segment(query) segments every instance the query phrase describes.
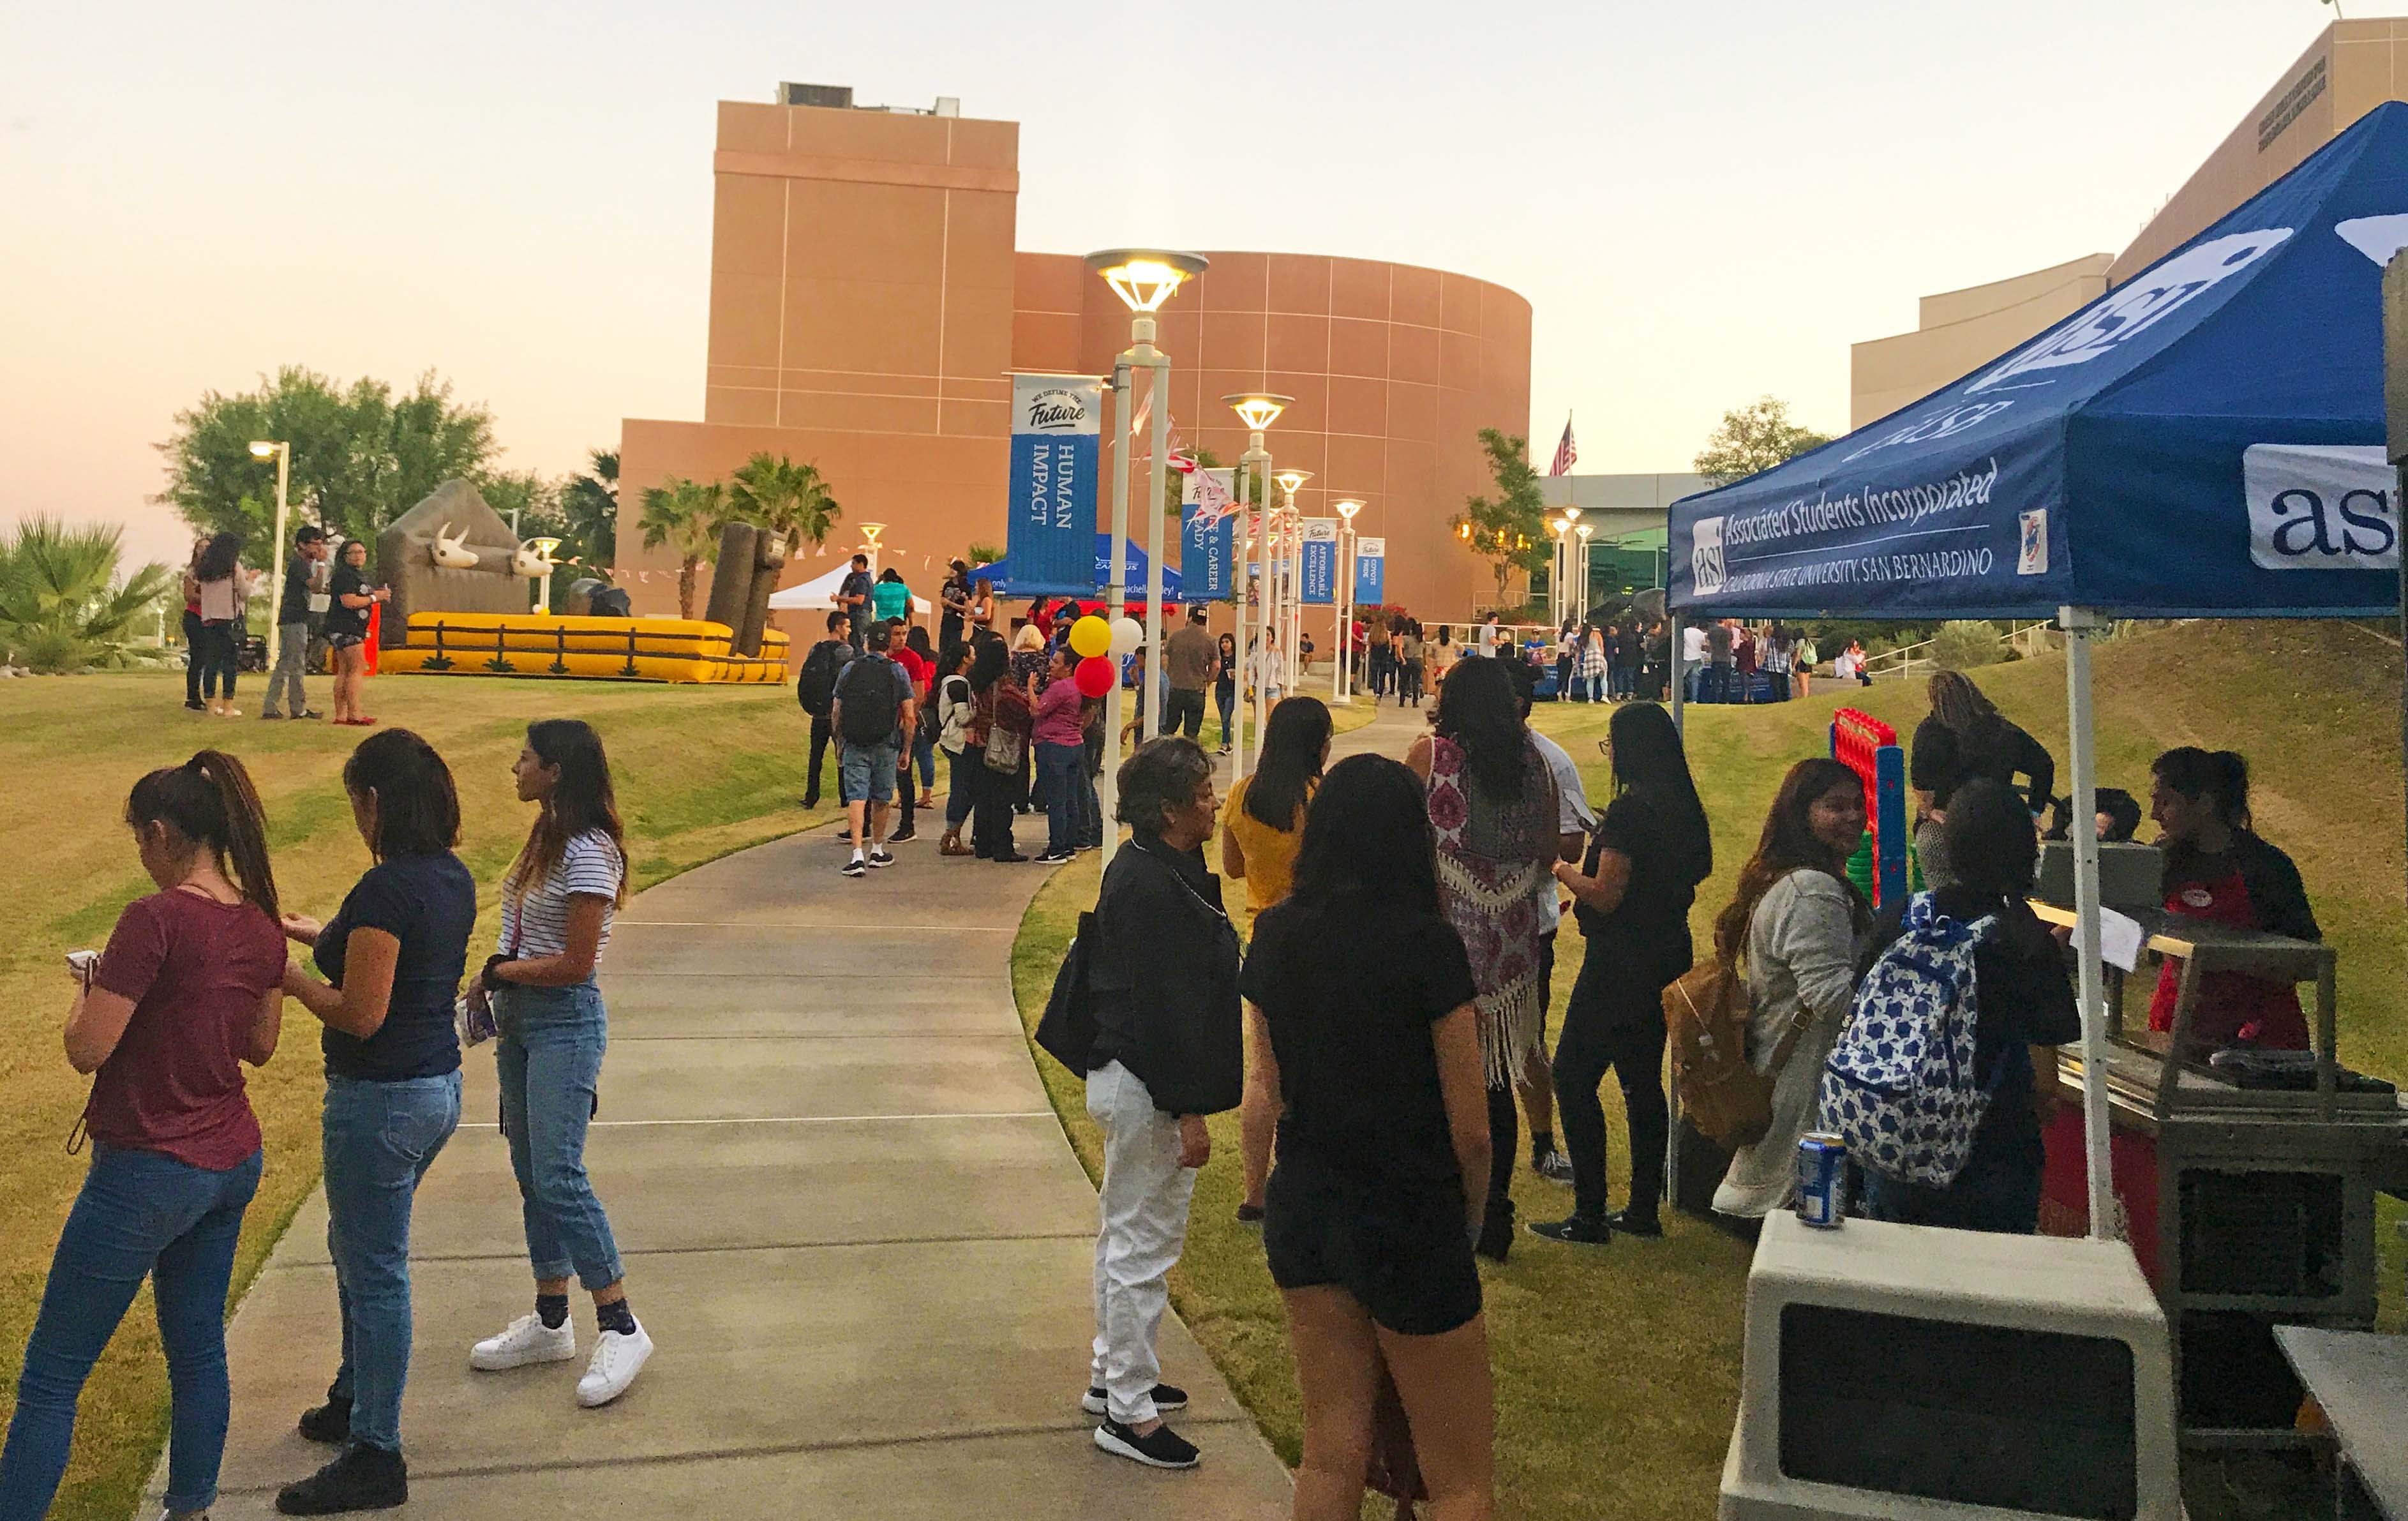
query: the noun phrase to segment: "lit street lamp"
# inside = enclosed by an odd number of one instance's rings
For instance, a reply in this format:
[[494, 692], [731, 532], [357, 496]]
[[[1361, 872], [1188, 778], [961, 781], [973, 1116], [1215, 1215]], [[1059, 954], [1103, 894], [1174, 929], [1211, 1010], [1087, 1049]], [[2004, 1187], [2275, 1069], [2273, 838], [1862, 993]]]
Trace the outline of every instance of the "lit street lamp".
[[1573, 529], [1579, 540], [1577, 563], [1574, 573], [1574, 582], [1578, 589], [1580, 616], [1585, 621], [1589, 605], [1589, 564], [1588, 542], [1594, 531], [1593, 525], [1583, 524]]
[[1302, 520], [1296, 497], [1302, 485], [1312, 478], [1312, 472], [1292, 468], [1280, 471], [1273, 479], [1285, 494], [1286, 507], [1283, 521], [1282, 557], [1287, 570], [1280, 581], [1283, 692], [1293, 693], [1299, 684], [1302, 672], [1300, 650], [1302, 624], [1301, 583]]
[[277, 492], [270, 595], [276, 599], [276, 611], [270, 613], [267, 625], [266, 656], [269, 671], [274, 672], [280, 653], [280, 633], [277, 614], [280, 612], [287, 534], [290, 442], [259, 440], [248, 445], [251, 456], [263, 460], [273, 458], [277, 461]]
[[[1208, 267], [1202, 255], [1164, 250], [1117, 249], [1088, 254], [1084, 265], [1102, 277], [1132, 313], [1131, 347], [1116, 358], [1113, 372], [1116, 434], [1130, 415], [1131, 370], [1141, 366], [1151, 369], [1149, 395], [1154, 416], [1147, 508], [1150, 560], [1146, 599], [1148, 649], [1142, 692], [1144, 738], [1159, 734], [1162, 649], [1163, 498], [1168, 468], [1168, 356], [1155, 347], [1157, 311], [1181, 285]], [[1128, 475], [1125, 442], [1116, 444], [1111, 557], [1108, 574], [1108, 621], [1118, 621], [1126, 607], [1125, 557], [1128, 528]], [[1122, 732], [1122, 688], [1116, 679], [1109, 694], [1106, 733], [1110, 749], [1101, 791], [1102, 811], [1108, 821], [1117, 810], [1118, 735]], [[1107, 825], [1101, 861], [1108, 868], [1117, 846], [1117, 826]]]
[[[1223, 397], [1249, 430], [1249, 446], [1241, 457], [1237, 478], [1240, 521], [1251, 499], [1257, 513], [1254, 530], [1257, 563], [1256, 599], [1258, 612], [1251, 638], [1240, 637], [1240, 647], [1243, 667], [1237, 678], [1241, 684], [1256, 676], [1256, 657], [1273, 628], [1273, 548], [1276, 533], [1269, 494], [1271, 455], [1265, 446], [1264, 434], [1294, 398], [1283, 395], [1260, 392], [1226, 395]], [[1243, 702], [1238, 706], [1238, 738], [1233, 741], [1232, 782], [1250, 769], [1245, 761]], [[1255, 734], [1257, 753], [1268, 712], [1262, 682], [1256, 682]]]
[[1568, 524], [1565, 519], [1550, 517], [1546, 524], [1554, 541], [1551, 562], [1549, 597], [1551, 629], [1558, 634], [1567, 619], [1564, 580], [1567, 564], [1564, 536]]
[[1339, 547], [1335, 603], [1337, 610], [1337, 671], [1333, 678], [1333, 701], [1341, 705], [1351, 705], [1354, 580], [1353, 552], [1355, 541], [1353, 521], [1365, 504], [1350, 497], [1333, 504], [1341, 518]]

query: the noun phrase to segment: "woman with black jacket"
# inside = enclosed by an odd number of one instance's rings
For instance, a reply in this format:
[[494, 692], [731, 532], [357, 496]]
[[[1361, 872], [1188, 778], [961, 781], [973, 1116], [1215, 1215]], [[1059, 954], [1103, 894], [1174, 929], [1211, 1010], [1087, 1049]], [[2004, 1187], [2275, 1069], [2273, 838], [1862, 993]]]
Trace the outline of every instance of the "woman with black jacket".
[[1956, 670], [1935, 671], [1927, 686], [1932, 711], [1914, 730], [1910, 756], [1910, 784], [1915, 795], [1917, 816], [1914, 840], [1925, 883], [1934, 891], [1955, 881], [1942, 828], [1951, 796], [1959, 786], [1977, 778], [1988, 778], [2013, 793], [2017, 774], [2028, 779], [2024, 796], [2030, 813], [2038, 818], [2052, 804], [2055, 769], [2052, 755], [2028, 732], [2005, 718], [1969, 678]]
[[1164, 1425], [1164, 1413], [1184, 1407], [1185, 1393], [1160, 1382], [1156, 1338], [1167, 1305], [1167, 1273], [1182, 1254], [1196, 1174], [1211, 1154], [1204, 1116], [1239, 1107], [1243, 1084], [1237, 936], [1223, 909], [1220, 881], [1208, 870], [1201, 847], [1213, 833], [1218, 807], [1210, 757], [1191, 739], [1168, 736], [1141, 745], [1118, 770], [1118, 821], [1131, 825], [1131, 838], [1105, 872], [1093, 923], [1089, 982], [1096, 1035], [1087, 1064], [1087, 1109], [1104, 1134], [1104, 1160], [1095, 1276], [1096, 1334], [1085, 1410], [1103, 1418], [1093, 1438], [1100, 1449], [1155, 1468], [1191, 1469], [1198, 1450]]

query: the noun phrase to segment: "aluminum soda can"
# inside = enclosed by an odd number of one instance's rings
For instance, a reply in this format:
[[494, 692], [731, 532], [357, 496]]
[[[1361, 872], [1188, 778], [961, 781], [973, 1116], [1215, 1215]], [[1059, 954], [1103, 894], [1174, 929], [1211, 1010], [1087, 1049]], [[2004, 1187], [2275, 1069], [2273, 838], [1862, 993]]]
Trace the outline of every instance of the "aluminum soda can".
[[1797, 1161], [1797, 1213], [1804, 1225], [1819, 1228], [1838, 1228], [1846, 1217], [1846, 1146], [1840, 1135], [1816, 1131], [1800, 1138]]

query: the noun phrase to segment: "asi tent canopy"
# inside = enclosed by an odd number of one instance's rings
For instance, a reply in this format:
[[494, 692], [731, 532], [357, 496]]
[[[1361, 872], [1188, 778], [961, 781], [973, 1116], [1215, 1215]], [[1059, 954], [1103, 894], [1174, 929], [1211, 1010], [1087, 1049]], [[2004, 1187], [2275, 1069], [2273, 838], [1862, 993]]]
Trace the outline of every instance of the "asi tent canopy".
[[2408, 103], [2381, 105], [2281, 179], [2152, 267], [2005, 357], [1880, 422], [1755, 477], [1676, 502], [1670, 510], [1672, 606], [1692, 615], [1809, 616], [1821, 612], [1895, 618], [2044, 618], [2071, 606], [2114, 617], [2377, 615], [2398, 609], [2398, 511], [2385, 454], [2380, 309], [2381, 266], [2408, 240]]
[[[972, 570], [973, 578], [987, 579], [997, 595], [1030, 596], [1041, 595], [1092, 598], [1110, 582], [1111, 534], [1097, 533], [1092, 584], [1048, 581], [1039, 582], [1014, 580], [1009, 556]], [[1147, 582], [1149, 557], [1134, 539], [1126, 542], [1124, 585], [1132, 590], [1132, 600], [1140, 600]], [[1164, 600], [1178, 602], [1183, 588], [1179, 569], [1167, 566], [1162, 569]]]

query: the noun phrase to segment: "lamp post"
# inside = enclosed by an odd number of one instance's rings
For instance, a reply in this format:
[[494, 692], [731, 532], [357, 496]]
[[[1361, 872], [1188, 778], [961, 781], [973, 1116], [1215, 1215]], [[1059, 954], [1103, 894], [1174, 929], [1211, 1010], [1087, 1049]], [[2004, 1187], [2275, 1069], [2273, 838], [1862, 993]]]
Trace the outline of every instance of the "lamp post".
[[1291, 468], [1280, 471], [1273, 479], [1286, 495], [1286, 509], [1283, 523], [1282, 557], [1287, 570], [1281, 581], [1281, 599], [1283, 679], [1281, 683], [1283, 691], [1293, 693], [1301, 682], [1301, 516], [1296, 498], [1302, 485], [1312, 478], [1312, 472]]
[[554, 537], [538, 537], [524, 541], [523, 548], [532, 552], [545, 567], [542, 576], [532, 578], [532, 599], [531, 613], [535, 615], [549, 614], [549, 590], [551, 574], [555, 562], [552, 557], [563, 541]]
[[[1250, 497], [1258, 513], [1255, 534], [1257, 617], [1254, 621], [1254, 639], [1240, 637], [1240, 651], [1243, 667], [1237, 677], [1241, 685], [1255, 675], [1255, 655], [1273, 630], [1274, 582], [1272, 569], [1276, 529], [1269, 497], [1271, 456], [1265, 444], [1265, 433], [1294, 397], [1267, 392], [1227, 394], [1223, 398], [1249, 430], [1250, 439], [1237, 476], [1241, 520]], [[1243, 701], [1238, 707], [1239, 738], [1233, 744], [1233, 780], [1252, 769], [1245, 764]], [[1268, 714], [1263, 683], [1255, 682], [1255, 729], [1257, 753]]]
[[879, 540], [887, 525], [882, 523], [865, 523], [859, 525], [865, 540], [865, 550], [869, 559], [869, 573], [874, 581], [880, 570], [879, 563], [881, 552]]
[[1593, 525], [1583, 524], [1575, 525], [1574, 532], [1579, 541], [1574, 581], [1579, 592], [1579, 607], [1582, 616], [1584, 620], [1589, 607], [1589, 566], [1588, 542], [1594, 531]]
[[1553, 542], [1549, 595], [1551, 625], [1559, 637], [1562, 626], [1567, 620], [1564, 580], [1567, 564], [1565, 538], [1566, 519], [1551, 517], [1546, 522]]
[[1337, 609], [1337, 670], [1333, 678], [1333, 701], [1340, 705], [1351, 705], [1354, 580], [1353, 555], [1354, 540], [1354, 519], [1365, 504], [1350, 497], [1333, 504], [1341, 518], [1337, 568], [1338, 581], [1334, 601]]
[[258, 459], [275, 458], [277, 465], [276, 513], [271, 576], [271, 596], [277, 599], [277, 612], [272, 612], [267, 624], [266, 655], [269, 671], [274, 671], [280, 653], [280, 633], [277, 613], [280, 611], [287, 533], [290, 442], [260, 440], [249, 444], [250, 454]]
[[[1157, 310], [1183, 283], [1208, 267], [1203, 255], [1166, 250], [1117, 249], [1089, 254], [1085, 265], [1102, 277], [1132, 313], [1131, 347], [1115, 360], [1115, 431], [1129, 415], [1130, 372], [1140, 366], [1151, 370], [1149, 394], [1153, 415], [1148, 502], [1147, 656], [1142, 692], [1144, 739], [1159, 736], [1162, 681], [1162, 629], [1163, 498], [1168, 471], [1168, 357], [1155, 346]], [[1127, 473], [1125, 454], [1116, 453], [1111, 559], [1108, 575], [1110, 617], [1117, 621], [1125, 606], [1125, 542], [1127, 536]], [[1108, 703], [1107, 734], [1113, 737], [1103, 796], [1109, 811], [1117, 799], [1117, 737], [1122, 726], [1120, 687], [1116, 682]], [[1116, 845], [1116, 829], [1108, 829], [1103, 858], [1107, 867]]]

